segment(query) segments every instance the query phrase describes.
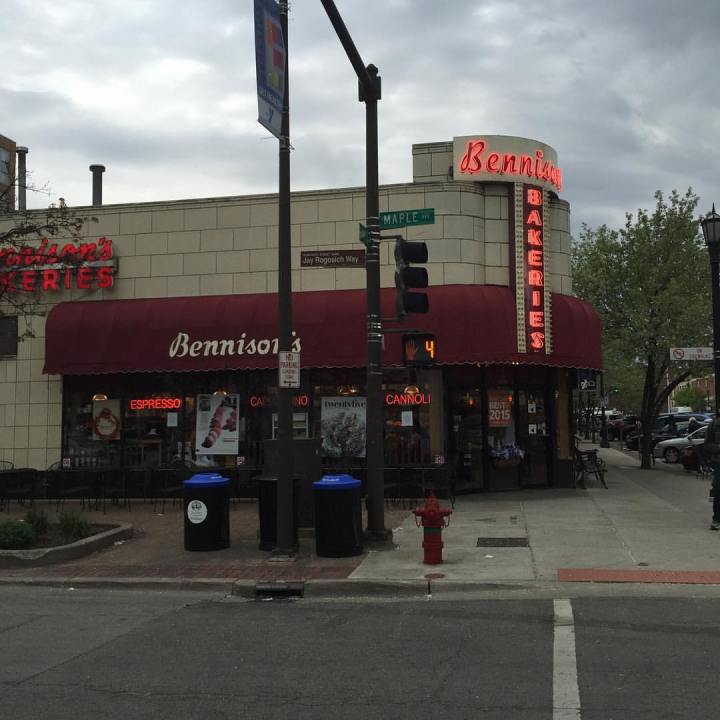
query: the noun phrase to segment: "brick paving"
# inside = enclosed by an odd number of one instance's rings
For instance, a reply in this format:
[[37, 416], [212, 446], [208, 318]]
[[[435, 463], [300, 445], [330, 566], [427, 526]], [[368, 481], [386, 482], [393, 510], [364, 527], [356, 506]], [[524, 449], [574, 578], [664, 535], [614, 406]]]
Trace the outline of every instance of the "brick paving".
[[[107, 578], [227, 579], [268, 581], [277, 580], [343, 579], [348, 577], [367, 554], [345, 558], [324, 558], [316, 556], [314, 538], [301, 536], [297, 557], [293, 561], [271, 559], [271, 554], [258, 548], [258, 507], [255, 501], [242, 501], [230, 506], [230, 547], [221, 551], [199, 552], [185, 552], [183, 536], [184, 520], [181, 502], [167, 503], [163, 513], [153, 511], [152, 504], [138, 501], [128, 510], [122, 507], [108, 506], [106, 514], [96, 510], [81, 512], [93, 524], [131, 523], [135, 531], [132, 538], [82, 558], [52, 565], [7, 569], [0, 569], [0, 577]], [[389, 507], [385, 509], [385, 527], [396, 528], [409, 513], [408, 509]], [[25, 509], [13, 504], [8, 512], [0, 512], [0, 519], [24, 517]], [[55, 518], [55, 505], [41, 502], [37, 506], [46, 511], [51, 523]], [[66, 510], [82, 509], [67, 503]]]
[[561, 582], [631, 583], [655, 583], [720, 585], [720, 571], [649, 570], [587, 568], [560, 568], [557, 572], [557, 579]]

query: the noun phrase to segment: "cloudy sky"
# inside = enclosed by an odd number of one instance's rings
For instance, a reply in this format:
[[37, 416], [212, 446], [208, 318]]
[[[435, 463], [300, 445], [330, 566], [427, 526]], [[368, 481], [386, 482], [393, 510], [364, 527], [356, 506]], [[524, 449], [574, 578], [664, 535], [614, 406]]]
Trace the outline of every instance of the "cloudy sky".
[[[696, 190], [703, 213], [720, 197], [720, 95], [715, 89], [720, 71], [720, 3], [715, 0], [543, 0], [335, 0], [364, 62], [379, 67], [384, 89], [379, 106], [381, 183], [409, 182], [412, 178], [411, 145], [473, 134], [509, 134], [538, 139], [556, 148], [564, 177], [563, 197], [571, 203], [574, 234], [583, 223], [622, 225], [625, 211], [654, 206], [654, 190]], [[277, 191], [277, 142], [257, 121], [252, 0], [2, 0], [4, 71], [0, 77], [0, 133], [31, 149], [27, 160], [35, 184], [48, 190], [28, 197], [30, 207], [44, 206], [62, 196], [70, 206], [91, 203], [90, 163], [105, 163], [104, 202], [113, 203], [251, 194]], [[289, 31], [293, 191], [364, 185], [364, 106], [357, 101], [357, 80], [319, 0], [293, 0]]]

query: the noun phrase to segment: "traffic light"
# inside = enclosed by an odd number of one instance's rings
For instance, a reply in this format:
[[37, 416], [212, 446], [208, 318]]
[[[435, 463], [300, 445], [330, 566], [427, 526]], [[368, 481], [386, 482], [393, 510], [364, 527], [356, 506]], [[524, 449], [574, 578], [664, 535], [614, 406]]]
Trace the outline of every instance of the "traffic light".
[[396, 306], [398, 316], [403, 316], [410, 313], [427, 313], [429, 309], [429, 301], [426, 293], [411, 292], [414, 288], [428, 288], [428, 274], [426, 268], [410, 266], [411, 263], [426, 263], [428, 259], [428, 250], [425, 242], [408, 241], [400, 236], [396, 236], [395, 255], [396, 268], [395, 281], [397, 292]]

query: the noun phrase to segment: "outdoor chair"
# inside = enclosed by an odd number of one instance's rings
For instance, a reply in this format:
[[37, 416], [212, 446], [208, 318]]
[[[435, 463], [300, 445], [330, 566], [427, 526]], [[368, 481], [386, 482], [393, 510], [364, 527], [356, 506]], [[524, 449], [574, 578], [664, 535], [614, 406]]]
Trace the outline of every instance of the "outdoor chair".
[[125, 506], [127, 510], [131, 510], [130, 497], [128, 493], [125, 472], [120, 469], [108, 469], [102, 471], [98, 483], [98, 499], [102, 504], [103, 513], [105, 514], [108, 499], [112, 504]]
[[27, 468], [19, 469], [7, 469], [0, 471], [0, 508], [9, 511], [10, 503], [14, 500], [19, 504], [25, 506], [33, 506], [36, 495], [38, 480], [38, 474], [35, 469]]
[[90, 507], [91, 499], [93, 494], [90, 480], [82, 470], [52, 470], [46, 472], [47, 484], [47, 496], [49, 500], [55, 502], [57, 512], [64, 508], [67, 499], [73, 499], [80, 500], [83, 508]]

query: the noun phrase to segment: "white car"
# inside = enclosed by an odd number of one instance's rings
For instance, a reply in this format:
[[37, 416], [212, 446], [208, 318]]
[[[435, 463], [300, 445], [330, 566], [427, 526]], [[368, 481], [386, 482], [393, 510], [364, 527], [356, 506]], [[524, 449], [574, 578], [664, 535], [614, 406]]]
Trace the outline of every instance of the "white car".
[[707, 426], [703, 425], [688, 435], [669, 439], [659, 442], [654, 446], [653, 455], [656, 458], [663, 458], [666, 462], [671, 463], [679, 462], [681, 455], [683, 449], [690, 445], [698, 445], [704, 443]]

